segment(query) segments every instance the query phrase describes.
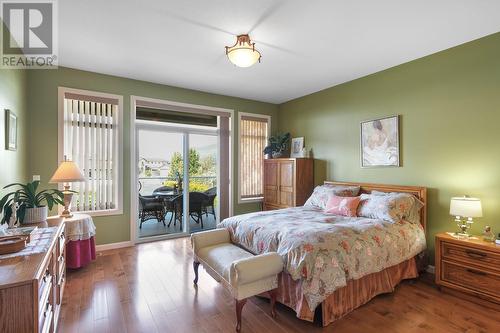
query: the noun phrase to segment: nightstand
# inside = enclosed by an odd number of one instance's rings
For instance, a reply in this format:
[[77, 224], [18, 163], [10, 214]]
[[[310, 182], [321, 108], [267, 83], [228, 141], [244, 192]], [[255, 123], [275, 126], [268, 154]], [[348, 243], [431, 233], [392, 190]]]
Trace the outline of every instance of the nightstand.
[[435, 251], [435, 273], [436, 283], [443, 291], [448, 292], [480, 304], [492, 307], [496, 309], [500, 309], [500, 246], [489, 242], [483, 241], [481, 236], [476, 236], [477, 239], [458, 239], [446, 233], [441, 233], [436, 235]]

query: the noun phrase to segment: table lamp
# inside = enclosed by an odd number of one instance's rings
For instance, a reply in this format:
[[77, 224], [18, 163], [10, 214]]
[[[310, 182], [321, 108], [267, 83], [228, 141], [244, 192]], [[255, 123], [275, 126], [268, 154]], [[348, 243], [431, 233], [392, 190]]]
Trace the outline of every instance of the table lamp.
[[455, 197], [451, 198], [450, 207], [450, 215], [455, 216], [455, 221], [457, 225], [460, 229], [460, 232], [456, 232], [457, 235], [462, 236], [469, 237], [468, 229], [470, 229], [474, 217], [482, 217], [482, 208], [480, 199], [466, 196], [462, 197]]
[[63, 162], [59, 166], [52, 177], [50, 183], [64, 183], [64, 188], [63, 192], [64, 196], [63, 200], [64, 202], [64, 210], [60, 216], [63, 217], [68, 217], [68, 218], [73, 216], [70, 210], [71, 203], [74, 191], [70, 190], [70, 182], [78, 182], [85, 181], [84, 175], [75, 162], [68, 160], [65, 157]]

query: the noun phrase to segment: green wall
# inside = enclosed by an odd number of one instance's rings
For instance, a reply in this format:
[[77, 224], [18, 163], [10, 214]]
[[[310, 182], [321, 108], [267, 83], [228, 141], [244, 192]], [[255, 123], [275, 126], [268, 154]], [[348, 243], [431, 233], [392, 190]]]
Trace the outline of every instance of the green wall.
[[[23, 182], [27, 181], [28, 175], [28, 158], [27, 123], [28, 116], [26, 106], [26, 71], [22, 70], [0, 70], [0, 198], [5, 192], [2, 188], [7, 184], [20, 181]], [[18, 127], [18, 149], [14, 151], [5, 150], [5, 109], [8, 109], [17, 115]]]
[[[428, 188], [428, 239], [429, 253], [433, 259], [434, 235], [442, 231], [454, 231], [456, 227], [448, 213], [450, 197], [467, 194], [481, 198], [484, 218], [478, 218], [472, 229], [473, 233], [480, 233], [485, 225], [491, 225], [497, 234], [500, 230], [500, 32], [481, 39], [359, 79], [324, 90], [280, 105], [279, 129], [289, 131], [295, 136], [304, 136], [307, 147], [312, 148], [317, 161], [315, 167], [315, 181], [320, 184], [324, 179], [424, 186]], [[400, 114], [400, 131], [402, 167], [361, 169], [359, 141], [360, 133], [360, 121], [395, 114]]]
[[[124, 215], [94, 218], [97, 229], [96, 242], [101, 244], [125, 241], [130, 239], [130, 153], [130, 95], [170, 100], [195, 104], [233, 109], [237, 118], [238, 111], [272, 115], [272, 125], [276, 127], [278, 106], [273, 104], [253, 101], [168, 86], [89, 72], [65, 68], [61, 68], [57, 70], [31, 70], [28, 74], [28, 108], [30, 115], [29, 131], [30, 135], [30, 174], [41, 174], [42, 183], [46, 183], [57, 167], [57, 145], [58, 87], [61, 86], [123, 95], [124, 105], [124, 194]], [[234, 213], [238, 214], [257, 210], [259, 206], [255, 204], [237, 204], [236, 186], [237, 182], [233, 181], [234, 207]], [[237, 178], [237, 151], [233, 150], [233, 156], [234, 170], [233, 179]], [[238, 135], [237, 127], [233, 134]]]

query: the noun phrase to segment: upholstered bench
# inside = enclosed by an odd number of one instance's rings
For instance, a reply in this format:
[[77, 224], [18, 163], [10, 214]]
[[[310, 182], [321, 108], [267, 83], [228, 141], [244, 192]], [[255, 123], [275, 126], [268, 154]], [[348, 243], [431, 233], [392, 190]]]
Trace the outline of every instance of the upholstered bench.
[[194, 252], [194, 259], [193, 264], [195, 275], [194, 284], [197, 285], [198, 279], [198, 268], [200, 263], [208, 273], [230, 291], [236, 302], [236, 308], [237, 322], [236, 331], [240, 332], [241, 326], [241, 312], [248, 298], [265, 292], [269, 292], [271, 303], [271, 314], [273, 318], [276, 316], [275, 308], [276, 294], [276, 289], [278, 285], [277, 275], [283, 270], [283, 263], [281, 257], [275, 252], [267, 253], [259, 255], [255, 255], [231, 243], [229, 232], [225, 229], [218, 229], [209, 231], [196, 233], [191, 236], [191, 240]]

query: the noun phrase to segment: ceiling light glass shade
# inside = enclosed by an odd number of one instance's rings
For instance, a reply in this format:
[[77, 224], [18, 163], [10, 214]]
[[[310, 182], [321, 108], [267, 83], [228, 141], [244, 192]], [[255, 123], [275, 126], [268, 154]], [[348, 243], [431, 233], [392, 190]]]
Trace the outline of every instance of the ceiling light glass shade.
[[257, 62], [260, 62], [261, 56], [260, 52], [255, 49], [255, 43], [252, 43], [248, 35], [239, 35], [235, 44], [230, 47], [226, 46], [226, 54], [231, 62], [235, 65], [239, 67], [249, 67], [253, 65]]

